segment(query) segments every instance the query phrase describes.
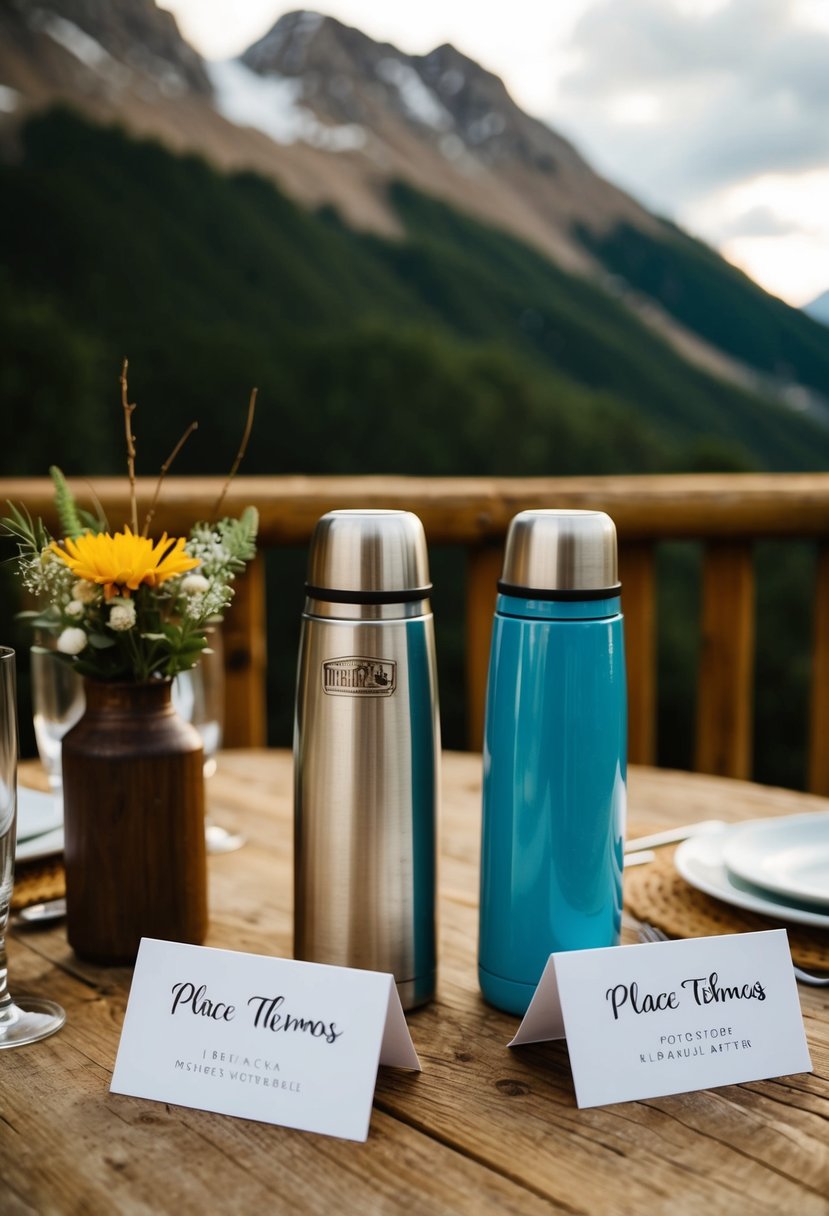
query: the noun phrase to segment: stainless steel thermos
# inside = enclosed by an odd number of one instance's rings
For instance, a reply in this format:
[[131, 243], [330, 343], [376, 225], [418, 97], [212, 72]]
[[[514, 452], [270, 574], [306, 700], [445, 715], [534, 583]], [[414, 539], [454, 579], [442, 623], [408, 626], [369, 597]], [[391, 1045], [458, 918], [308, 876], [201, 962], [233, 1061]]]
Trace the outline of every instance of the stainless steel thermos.
[[436, 672], [427, 552], [423, 525], [413, 513], [387, 510], [342, 510], [321, 517], [312, 535], [299, 659], [294, 742], [295, 780], [295, 958], [317, 962], [390, 972], [395, 976], [404, 1009], [420, 1004], [433, 996], [436, 971], [436, 823], [438, 800], [439, 733]]
[[509, 526], [493, 630], [485, 721], [479, 961], [479, 981], [485, 998], [513, 1014], [525, 1012], [550, 952], [617, 945], [620, 933], [626, 776], [626, 679], [615, 526], [602, 512], [537, 510], [518, 514]]

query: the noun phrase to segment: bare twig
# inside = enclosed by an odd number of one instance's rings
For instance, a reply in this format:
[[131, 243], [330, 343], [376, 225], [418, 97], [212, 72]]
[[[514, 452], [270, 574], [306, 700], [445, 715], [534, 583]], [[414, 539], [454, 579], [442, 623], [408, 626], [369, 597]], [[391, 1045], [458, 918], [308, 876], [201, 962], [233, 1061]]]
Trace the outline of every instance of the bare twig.
[[190, 436], [198, 427], [198, 421], [193, 421], [185, 431], [167, 459], [162, 465], [151, 503], [147, 513], [141, 535], [145, 537], [149, 534], [149, 528], [159, 497], [163, 481], [178, 454]]
[[124, 414], [128, 469], [130, 485], [131, 520], [133, 535], [138, 533], [138, 519], [136, 489], [135, 464], [136, 449], [131, 424], [131, 417], [136, 407], [135, 403], [129, 404], [128, 399], [128, 384], [127, 380], [128, 360], [124, 357], [120, 379], [122, 406]]
[[246, 423], [240, 447], [213, 511], [213, 519], [216, 520], [219, 516], [219, 512], [229, 487], [243, 460], [251, 433], [255, 411], [258, 388], [254, 387], [251, 391], [248, 407]]

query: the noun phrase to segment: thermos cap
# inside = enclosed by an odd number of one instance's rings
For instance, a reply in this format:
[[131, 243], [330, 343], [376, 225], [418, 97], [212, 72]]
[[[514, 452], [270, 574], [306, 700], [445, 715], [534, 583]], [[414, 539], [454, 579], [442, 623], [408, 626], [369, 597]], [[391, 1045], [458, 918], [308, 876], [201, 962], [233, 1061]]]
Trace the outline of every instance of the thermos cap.
[[307, 592], [311, 598], [346, 603], [397, 603], [427, 598], [431, 591], [425, 533], [420, 519], [412, 512], [378, 509], [351, 509], [330, 511], [318, 521], [311, 538], [308, 573]]
[[535, 592], [539, 598], [577, 598], [586, 593], [589, 598], [615, 595], [619, 593], [616, 529], [612, 519], [602, 511], [539, 509], [521, 512], [511, 520], [507, 536], [502, 577], [498, 587], [502, 593], [531, 598]]

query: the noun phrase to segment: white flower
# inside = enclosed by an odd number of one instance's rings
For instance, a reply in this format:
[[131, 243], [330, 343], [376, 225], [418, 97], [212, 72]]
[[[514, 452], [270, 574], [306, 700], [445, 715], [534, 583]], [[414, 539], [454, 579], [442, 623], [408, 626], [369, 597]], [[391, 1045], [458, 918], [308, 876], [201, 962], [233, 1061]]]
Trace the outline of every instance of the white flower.
[[95, 599], [98, 593], [98, 587], [93, 583], [87, 580], [82, 579], [76, 581], [73, 586], [73, 591], [74, 599], [84, 605], [92, 603]]
[[210, 585], [209, 580], [202, 575], [195, 573], [187, 575], [182, 581], [181, 586], [181, 591], [186, 595], [192, 595], [201, 594], [209, 590]]
[[62, 653], [69, 655], [75, 655], [79, 654], [86, 648], [88, 639], [86, 634], [83, 629], [71, 627], [63, 630], [57, 640], [57, 649]]
[[84, 603], [79, 600], [75, 599], [67, 603], [64, 610], [65, 614], [71, 617], [78, 617], [82, 615], [85, 609]]
[[110, 610], [108, 622], [109, 627], [115, 631], [122, 632], [130, 630], [136, 624], [136, 610], [133, 601], [127, 601], [122, 603], [114, 604]]

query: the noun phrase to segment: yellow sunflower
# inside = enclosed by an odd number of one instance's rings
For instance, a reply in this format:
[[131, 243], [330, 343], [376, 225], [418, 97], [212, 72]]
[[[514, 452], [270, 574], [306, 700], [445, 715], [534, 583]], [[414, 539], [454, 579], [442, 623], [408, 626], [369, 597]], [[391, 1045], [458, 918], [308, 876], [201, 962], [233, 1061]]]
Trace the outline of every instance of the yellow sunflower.
[[123, 532], [94, 534], [86, 533], [74, 539], [66, 537], [61, 546], [53, 542], [51, 548], [66, 564], [78, 578], [103, 586], [107, 600], [116, 595], [128, 596], [143, 584], [155, 588], [168, 579], [197, 567], [200, 563], [184, 551], [186, 538], [170, 539], [165, 532], [156, 544], [148, 538], [133, 534], [127, 526]]

